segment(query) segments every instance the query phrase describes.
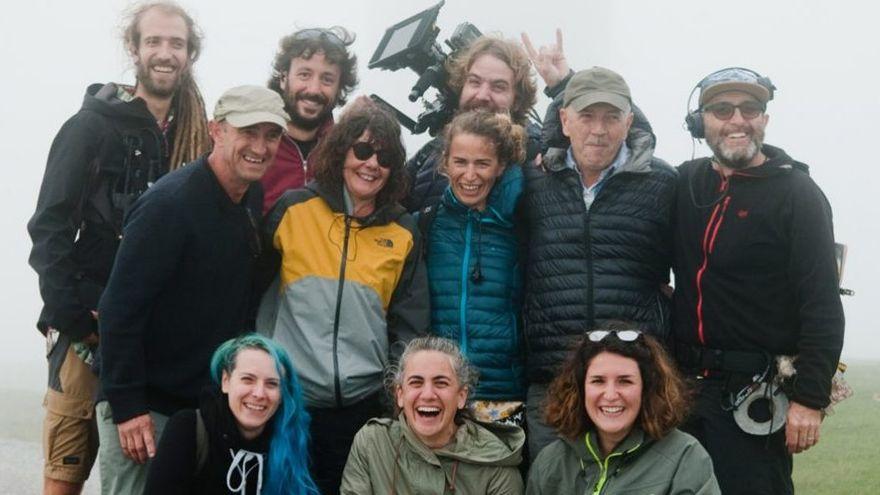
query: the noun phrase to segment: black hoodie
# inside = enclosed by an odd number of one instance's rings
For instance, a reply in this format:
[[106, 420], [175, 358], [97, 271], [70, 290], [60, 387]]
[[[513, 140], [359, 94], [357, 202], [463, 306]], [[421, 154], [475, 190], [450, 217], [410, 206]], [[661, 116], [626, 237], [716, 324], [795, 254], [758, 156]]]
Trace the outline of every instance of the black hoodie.
[[[118, 86], [111, 83], [89, 85], [81, 109], [62, 126], [51, 147], [35, 213], [27, 226], [34, 245], [28, 261], [38, 274], [44, 306], [37, 325], [43, 333], [50, 325], [77, 341], [98, 330], [89, 310], [95, 310], [109, 275], [118, 246], [124, 214], [138, 196], [168, 170], [170, 144], [141, 98], [127, 102], [118, 98]], [[166, 133], [173, 137], [173, 128]]]
[[823, 193], [807, 174], [807, 166], [793, 160], [781, 149], [766, 145], [761, 149], [768, 159], [763, 165], [738, 171], [726, 179], [712, 167], [710, 159], [702, 158], [681, 164], [676, 204], [677, 210], [674, 238], [675, 260], [675, 336], [677, 343], [714, 349], [765, 352], [771, 355], [798, 355], [791, 398], [802, 405], [814, 408], [824, 408], [829, 402], [830, 382], [841, 352], [844, 328], [844, 317], [838, 289], [831, 208]]
[[174, 414], [166, 425], [157, 449], [157, 455], [150, 464], [144, 495], [226, 494], [233, 493], [248, 495], [267, 493], [260, 489], [267, 484], [268, 455], [273, 431], [274, 417], [256, 438], [249, 440], [243, 438], [237, 426], [236, 420], [228, 406], [228, 396], [212, 386], [203, 391], [199, 403], [199, 411], [202, 417], [206, 435], [204, 464], [199, 466], [199, 452], [196, 411], [192, 409], [184, 409]]

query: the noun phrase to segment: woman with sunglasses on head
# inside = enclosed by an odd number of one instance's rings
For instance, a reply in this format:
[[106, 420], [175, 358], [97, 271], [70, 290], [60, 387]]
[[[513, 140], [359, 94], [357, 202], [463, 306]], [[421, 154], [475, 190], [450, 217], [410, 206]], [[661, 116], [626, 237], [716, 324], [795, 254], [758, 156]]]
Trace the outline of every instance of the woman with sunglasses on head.
[[676, 429], [688, 413], [689, 403], [684, 383], [664, 350], [654, 338], [624, 324], [610, 322], [605, 329], [587, 332], [549, 387], [544, 419], [559, 432], [560, 439], [544, 448], [532, 464], [526, 494], [589, 493], [593, 494], [648, 493], [659, 495], [720, 494], [710, 458], [704, 448], [691, 436]]
[[392, 350], [426, 331], [429, 320], [427, 285], [416, 223], [398, 203], [407, 188], [403, 167], [405, 153], [400, 138], [400, 128], [395, 118], [370, 100], [361, 99], [352, 104], [314, 150], [310, 163], [316, 178], [304, 188], [284, 193], [268, 215], [265, 227], [269, 251], [281, 259], [275, 282], [264, 295], [258, 314], [256, 327], [279, 341], [293, 357], [302, 384], [305, 402], [312, 416], [311, 433], [312, 474], [323, 494], [336, 494], [353, 436], [368, 419], [382, 414], [383, 372]]
[[357, 434], [346, 465], [341, 490], [344, 495], [486, 494], [493, 495], [518, 495], [523, 493], [523, 483], [518, 467], [525, 438], [522, 430], [517, 426], [493, 423], [480, 424], [470, 420], [466, 402], [476, 379], [475, 372], [453, 341], [436, 337], [424, 337], [410, 341], [403, 353], [398, 366], [389, 369], [388, 388], [396, 406], [397, 419], [372, 419]]
[[164, 431], [148, 474], [145, 493], [160, 495], [183, 494], [275, 494], [319, 495], [317, 489], [309, 474], [307, 453], [309, 417], [302, 404], [300, 386], [288, 354], [276, 343], [260, 335], [249, 334], [224, 342], [214, 353], [209, 367], [214, 386], [203, 394], [198, 410], [182, 410], [171, 417]]
[[449, 183], [439, 204], [422, 210], [419, 215], [419, 223], [427, 248], [427, 262], [431, 300], [431, 329], [437, 335], [456, 341], [464, 354], [480, 373], [480, 384], [471, 394], [471, 407], [477, 419], [484, 421], [502, 421], [523, 425], [525, 388], [520, 317], [522, 294], [521, 234], [515, 213], [523, 188], [523, 174], [519, 164], [525, 159], [526, 133], [522, 127], [513, 123], [509, 115], [482, 110], [458, 114], [445, 129], [439, 171], [448, 177]]

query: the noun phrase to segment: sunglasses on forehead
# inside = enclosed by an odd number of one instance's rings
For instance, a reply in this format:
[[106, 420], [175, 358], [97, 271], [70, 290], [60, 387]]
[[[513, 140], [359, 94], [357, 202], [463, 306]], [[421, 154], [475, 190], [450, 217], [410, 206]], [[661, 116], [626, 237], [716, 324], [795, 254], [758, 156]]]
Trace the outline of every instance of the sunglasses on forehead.
[[384, 168], [390, 168], [393, 162], [394, 157], [390, 151], [383, 149], [376, 149], [371, 143], [360, 141], [352, 144], [351, 148], [355, 157], [359, 160], [369, 160], [375, 153], [378, 165]]
[[720, 102], [703, 106], [702, 112], [709, 112], [717, 119], [726, 121], [732, 118], [736, 109], [739, 109], [741, 115], [744, 119], [749, 120], [753, 119], [764, 113], [766, 109], [764, 105], [756, 101], [747, 101], [737, 105], [727, 102]]
[[344, 48], [352, 44], [354, 40], [350, 34], [341, 28], [338, 29], [334, 28], [327, 29], [323, 28], [312, 28], [299, 31], [294, 34], [294, 39], [303, 41], [310, 40], [324, 40]]
[[613, 333], [619, 340], [625, 342], [635, 342], [642, 334], [642, 332], [638, 330], [595, 330], [586, 333], [589, 340], [597, 343], [602, 341], [607, 337]]

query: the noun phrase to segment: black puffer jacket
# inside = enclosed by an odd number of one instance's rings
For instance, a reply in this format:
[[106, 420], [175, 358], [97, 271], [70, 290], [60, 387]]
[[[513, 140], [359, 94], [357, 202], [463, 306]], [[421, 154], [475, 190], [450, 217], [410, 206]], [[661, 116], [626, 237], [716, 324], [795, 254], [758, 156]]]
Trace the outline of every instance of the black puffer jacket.
[[525, 213], [529, 230], [529, 252], [526, 273], [526, 301], [524, 312], [528, 350], [528, 372], [531, 383], [548, 383], [570, 349], [574, 339], [585, 331], [608, 320], [633, 321], [646, 331], [664, 338], [669, 330], [669, 302], [659, 289], [667, 282], [671, 260], [671, 220], [677, 174], [668, 164], [653, 156], [655, 137], [641, 126], [632, 125], [627, 140], [631, 153], [629, 160], [614, 171], [596, 197], [589, 211], [585, 207], [579, 174], [565, 165], [565, 149], [551, 148], [544, 159], [546, 172], [534, 167], [526, 167]]
[[[443, 136], [438, 136], [424, 145], [406, 164], [406, 170], [410, 183], [410, 190], [407, 196], [401, 203], [410, 213], [421, 211], [424, 207], [438, 204], [449, 182], [446, 176], [440, 173], [438, 167], [444, 144]], [[533, 122], [529, 122], [526, 126], [527, 138], [527, 150], [526, 163], [531, 162], [541, 150], [541, 127]]]
[[[43, 333], [50, 325], [77, 341], [97, 331], [97, 325], [89, 310], [95, 310], [110, 273], [121, 236], [123, 217], [138, 196], [168, 170], [170, 144], [141, 98], [126, 102], [117, 97], [118, 87], [113, 83], [89, 85], [81, 110], [63, 125], [51, 147], [35, 213], [27, 225], [33, 244], [29, 262], [38, 274], [44, 306], [37, 325]], [[166, 134], [173, 137], [173, 128]]]

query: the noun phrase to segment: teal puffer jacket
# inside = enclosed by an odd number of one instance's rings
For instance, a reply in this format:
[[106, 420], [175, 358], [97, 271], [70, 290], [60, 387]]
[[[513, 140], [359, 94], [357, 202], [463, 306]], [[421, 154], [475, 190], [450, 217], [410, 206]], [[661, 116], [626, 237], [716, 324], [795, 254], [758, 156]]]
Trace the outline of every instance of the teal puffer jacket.
[[523, 174], [519, 165], [511, 165], [497, 181], [490, 194], [484, 211], [471, 210], [456, 199], [451, 188], [447, 188], [429, 226], [427, 264], [430, 283], [433, 333], [458, 342], [463, 352], [480, 373], [479, 385], [470, 398], [481, 400], [523, 400], [525, 395], [524, 366], [520, 317], [522, 290], [521, 241], [514, 214], [523, 189]]

